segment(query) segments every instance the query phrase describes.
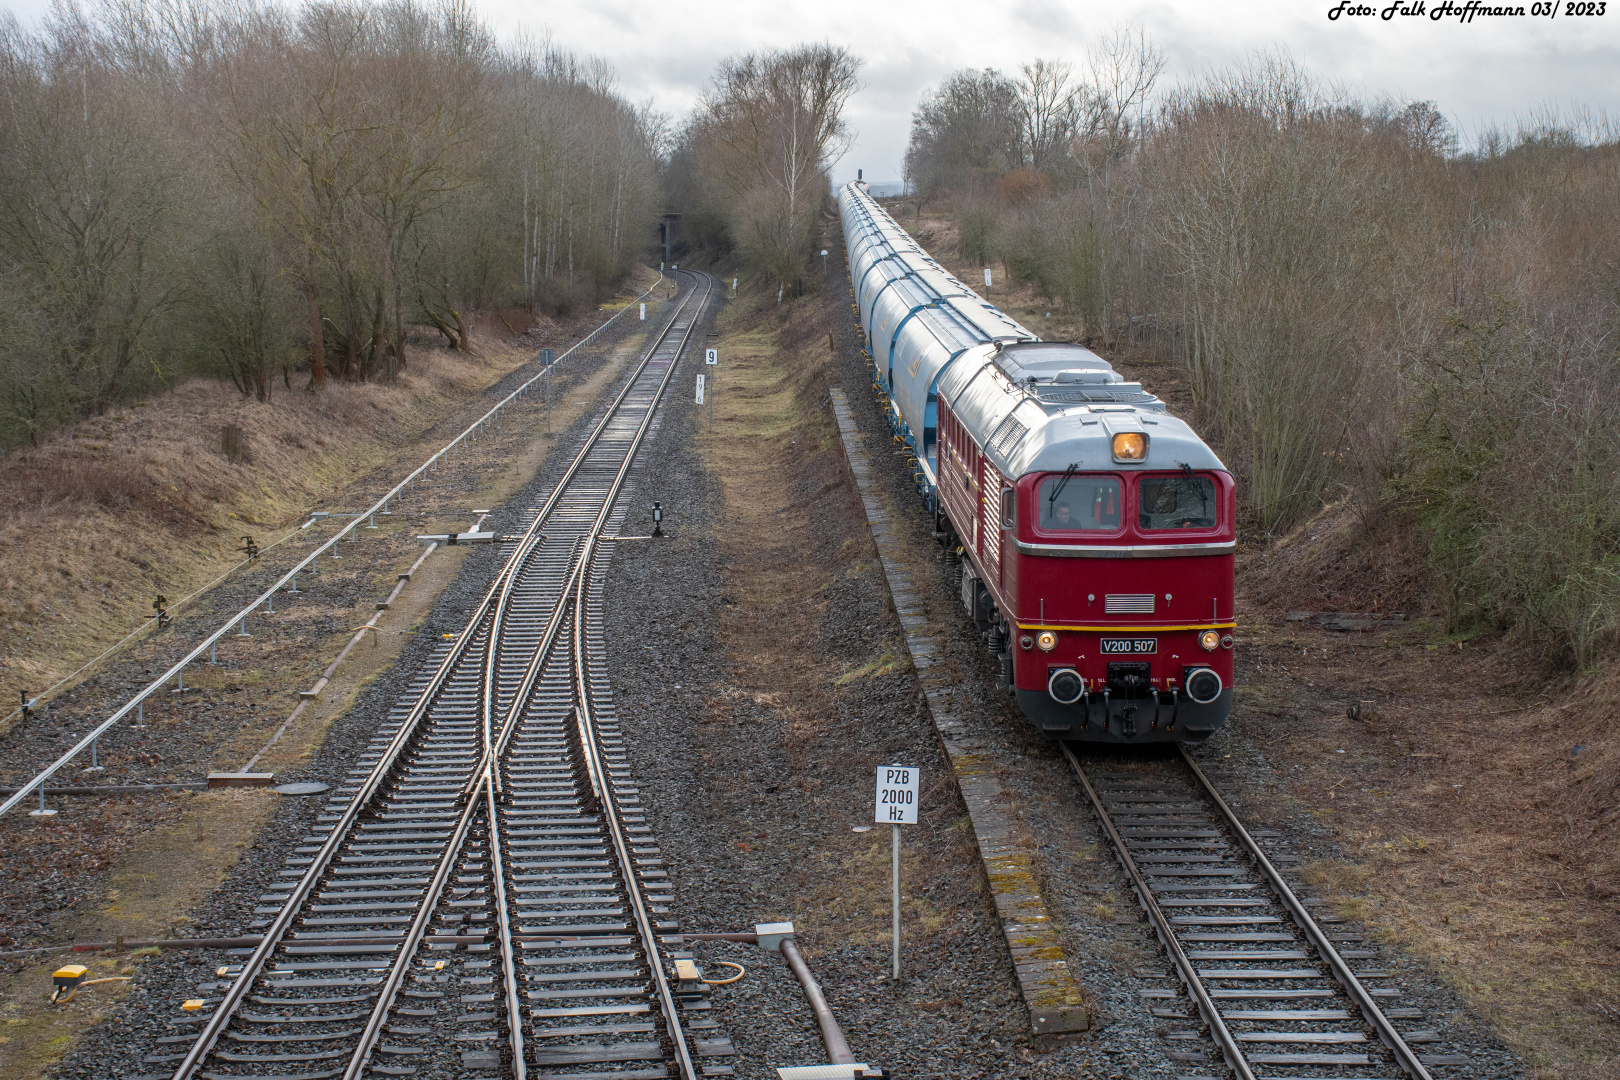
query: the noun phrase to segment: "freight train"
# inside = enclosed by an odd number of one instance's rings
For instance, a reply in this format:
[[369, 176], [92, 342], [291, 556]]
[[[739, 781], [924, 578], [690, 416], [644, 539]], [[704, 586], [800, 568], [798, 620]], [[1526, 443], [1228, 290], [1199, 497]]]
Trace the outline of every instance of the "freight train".
[[1056, 737], [1104, 742], [1204, 741], [1225, 722], [1232, 702], [1235, 499], [1233, 476], [1213, 451], [1160, 401], [1082, 345], [1044, 341], [965, 285], [925, 252], [856, 181], [842, 188], [838, 197], [857, 318], [882, 408], [895, 437], [911, 449], [916, 487], [952, 562], [960, 567], [961, 600], [1001, 663], [1001, 679], [1035, 727]]

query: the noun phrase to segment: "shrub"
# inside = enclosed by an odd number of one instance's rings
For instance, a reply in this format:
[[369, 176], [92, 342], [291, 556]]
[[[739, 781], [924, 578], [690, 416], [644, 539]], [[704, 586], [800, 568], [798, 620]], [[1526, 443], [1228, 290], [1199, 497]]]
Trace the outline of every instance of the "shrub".
[[964, 259], [972, 263], [983, 265], [992, 261], [996, 252], [996, 240], [997, 224], [995, 216], [988, 206], [981, 204], [974, 204], [965, 208], [960, 215], [959, 224], [958, 253]]
[[1449, 337], [1425, 351], [1419, 368], [1424, 390], [1415, 406], [1404, 454], [1406, 469], [1392, 487], [1412, 518], [1422, 524], [1448, 622], [1455, 630], [1484, 623], [1524, 633], [1559, 658], [1584, 666], [1614, 641], [1620, 622], [1620, 380], [1611, 346], [1548, 335], [1521, 310], [1499, 296], [1487, 309], [1452, 316]]

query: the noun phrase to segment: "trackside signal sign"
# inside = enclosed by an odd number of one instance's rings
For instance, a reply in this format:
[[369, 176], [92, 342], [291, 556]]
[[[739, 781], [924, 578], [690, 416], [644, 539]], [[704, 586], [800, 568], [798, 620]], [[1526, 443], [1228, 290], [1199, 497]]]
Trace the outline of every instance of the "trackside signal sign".
[[918, 780], [919, 772], [916, 768], [897, 765], [889, 765], [876, 768], [876, 796], [874, 820], [879, 823], [904, 824], [916, 824], [918, 819]]

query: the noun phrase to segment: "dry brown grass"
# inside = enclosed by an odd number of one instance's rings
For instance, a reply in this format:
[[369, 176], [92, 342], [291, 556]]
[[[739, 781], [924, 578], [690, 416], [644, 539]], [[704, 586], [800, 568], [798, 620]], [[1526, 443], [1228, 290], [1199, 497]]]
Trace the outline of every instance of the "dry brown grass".
[[[39, 692], [142, 624], [156, 593], [179, 599], [237, 562], [242, 535], [252, 534], [261, 546], [281, 536], [355, 478], [390, 463], [425, 428], [524, 360], [528, 354], [486, 338], [480, 352], [470, 356], [420, 347], [399, 383], [334, 386], [321, 394], [283, 393], [269, 404], [242, 397], [227, 383], [193, 379], [168, 392], [78, 425], [38, 448], [10, 455], [0, 465], [0, 567], [0, 685], [7, 700], [15, 701], [18, 691]], [[220, 435], [225, 424], [243, 428], [248, 454], [233, 464], [222, 451]]]
[[[723, 531], [728, 597], [716, 635], [732, 668], [733, 694], [713, 701], [703, 723], [727, 731], [739, 710], [768, 708], [780, 717], [786, 730], [786, 750], [805, 801], [821, 808], [856, 761], [878, 764], [883, 737], [860, 729], [863, 704], [911, 677], [903, 645], [868, 642], [868, 655], [843, 655], [825, 641], [837, 622], [835, 590], [851, 580], [884, 593], [887, 588], [842, 456], [837, 430], [826, 402], [829, 379], [828, 331], [835, 325], [830, 305], [813, 298], [788, 307], [785, 319], [770, 303], [749, 309], [747, 299], [736, 301], [718, 319], [723, 357], [713, 435], [702, 425], [697, 443], [722, 484], [727, 524]], [[793, 908], [778, 913], [799, 925], [812, 956], [826, 943], [875, 945], [888, 939], [887, 836], [880, 830], [853, 834], [829, 811], [830, 826], [803, 830], [803, 862], [790, 883]], [[983, 880], [971, 827], [943, 774], [924, 799], [931, 827], [903, 849], [904, 919], [935, 947], [944, 947], [958, 930], [961, 909], [984, 904]], [[731, 798], [749, 798], [745, 768], [725, 769], [723, 756], [740, 749], [720, 738], [717, 756], [705, 756], [716, 813], [724, 813]]]
[[[1590, 1080], [1620, 1076], [1620, 716], [1620, 665], [1609, 663], [1580, 678], [1549, 681], [1534, 651], [1511, 638], [1448, 636], [1435, 618], [1383, 625], [1367, 633], [1336, 633], [1282, 618], [1288, 609], [1310, 609], [1325, 600], [1354, 601], [1353, 610], [1374, 610], [1375, 584], [1331, 577], [1349, 548], [1336, 533], [1357, 528], [1348, 510], [1313, 521], [1284, 542], [1249, 557], [1240, 576], [1241, 678], [1235, 722], [1238, 733], [1262, 745], [1276, 773], [1257, 777], [1252, 806], [1281, 820], [1307, 813], [1329, 824], [1344, 856], [1303, 866], [1301, 875], [1349, 917], [1366, 919], [1374, 930], [1439, 971], [1547, 1080]], [[1353, 701], [1374, 703], [1373, 720], [1349, 720], [1344, 708]], [[1313, 569], [1330, 574], [1327, 585], [1312, 582]]]

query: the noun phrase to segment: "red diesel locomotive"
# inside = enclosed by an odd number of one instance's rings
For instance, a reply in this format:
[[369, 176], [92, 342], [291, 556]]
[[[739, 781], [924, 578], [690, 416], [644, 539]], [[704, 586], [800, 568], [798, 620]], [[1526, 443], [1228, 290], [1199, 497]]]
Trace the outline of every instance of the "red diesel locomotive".
[[1044, 341], [983, 300], [930, 257], [855, 183], [839, 196], [859, 320], [890, 425], [916, 454], [918, 488], [953, 556], [962, 557], [962, 601], [1001, 661], [1003, 678], [1034, 725], [1059, 737], [1112, 742], [1203, 741], [1226, 720], [1231, 705], [1235, 499], [1232, 475], [1203, 441], [1159, 401], [1083, 346]]

